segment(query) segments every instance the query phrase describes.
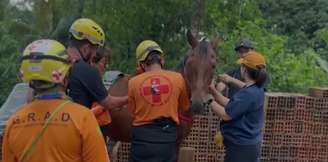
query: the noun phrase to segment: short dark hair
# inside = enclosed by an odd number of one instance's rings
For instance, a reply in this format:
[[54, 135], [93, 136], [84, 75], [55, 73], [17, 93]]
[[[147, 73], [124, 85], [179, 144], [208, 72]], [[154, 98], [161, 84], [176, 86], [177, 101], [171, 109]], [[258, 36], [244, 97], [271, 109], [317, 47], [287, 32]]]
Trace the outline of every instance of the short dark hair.
[[40, 80], [32, 80], [31, 82], [30, 80], [29, 86], [33, 89], [36, 94], [42, 93], [58, 87], [61, 85], [58, 83], [54, 83], [46, 81]]
[[161, 53], [158, 51], [153, 51], [151, 52], [150, 52], [146, 58], [142, 63], [147, 65], [148, 66], [154, 64], [158, 64], [162, 66], [161, 61], [162, 60]]
[[255, 80], [256, 83], [255, 84], [259, 87], [263, 87], [264, 84], [267, 78], [267, 74], [266, 69], [264, 65], [259, 65], [258, 64], [257, 69], [249, 68], [251, 67], [243, 66], [245, 67], [248, 74], [251, 78], [251, 79]]

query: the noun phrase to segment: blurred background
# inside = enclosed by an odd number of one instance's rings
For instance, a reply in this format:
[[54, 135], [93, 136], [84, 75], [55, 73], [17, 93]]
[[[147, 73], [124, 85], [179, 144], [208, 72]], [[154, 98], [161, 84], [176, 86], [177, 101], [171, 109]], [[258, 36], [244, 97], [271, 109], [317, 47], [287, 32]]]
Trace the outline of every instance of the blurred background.
[[35, 39], [48, 38], [56, 39], [65, 44], [68, 37], [68, 30], [71, 24], [76, 18], [83, 17], [91, 18], [103, 27], [106, 33], [106, 45], [114, 51], [109, 70], [120, 70], [126, 73], [134, 73], [135, 65], [135, 49], [139, 42], [145, 39], [151, 39], [156, 41], [160, 44], [167, 55], [166, 62], [166, 67], [173, 70], [184, 56], [188, 47], [185, 34], [187, 29], [191, 29], [197, 33], [202, 33], [210, 39], [218, 35], [222, 36], [224, 40], [216, 51], [219, 61], [216, 71], [220, 73], [235, 68], [236, 55], [234, 51], [235, 43], [241, 38], [248, 38], [255, 42], [257, 51], [265, 55], [268, 62], [268, 70], [272, 79], [268, 89], [275, 92], [306, 92], [309, 86], [328, 86], [328, 0], [286, 0], [282, 1], [270, 0], [0, 0], [0, 104], [1, 106], [12, 88], [19, 80], [17, 76], [20, 56], [25, 46]]

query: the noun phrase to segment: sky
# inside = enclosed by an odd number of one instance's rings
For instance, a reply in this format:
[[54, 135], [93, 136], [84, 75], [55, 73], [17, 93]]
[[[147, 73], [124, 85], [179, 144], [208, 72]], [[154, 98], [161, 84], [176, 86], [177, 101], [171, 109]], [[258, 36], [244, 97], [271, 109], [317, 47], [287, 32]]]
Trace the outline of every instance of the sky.
[[[32, 10], [32, 6], [33, 0], [32, 1], [30, 0], [27, 2], [26, 1], [28, 0], [10, 0], [10, 5], [16, 5], [17, 7], [18, 8], [24, 10], [24, 9], [31, 10]], [[47, 1], [49, 0], [44, 0]]]

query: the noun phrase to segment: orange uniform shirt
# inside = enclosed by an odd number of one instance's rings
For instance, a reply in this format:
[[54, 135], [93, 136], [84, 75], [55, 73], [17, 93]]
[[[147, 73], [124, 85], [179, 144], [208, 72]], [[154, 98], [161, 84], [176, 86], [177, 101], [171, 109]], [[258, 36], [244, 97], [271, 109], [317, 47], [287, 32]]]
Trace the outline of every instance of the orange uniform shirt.
[[154, 120], [162, 117], [171, 118], [179, 125], [178, 110], [187, 111], [189, 107], [189, 99], [187, 94], [186, 85], [184, 80], [181, 74], [175, 72], [164, 70], [157, 70], [143, 73], [133, 78], [129, 81], [128, 90], [128, 94], [129, 100], [128, 104], [129, 110], [133, 117], [133, 125], [136, 126], [142, 125], [150, 123]]
[[111, 117], [107, 109], [106, 111], [105, 108], [99, 104], [98, 103], [94, 103], [92, 106], [91, 110], [94, 114], [96, 118], [99, 125], [102, 126], [110, 124], [112, 121]]
[[[88, 109], [80, 105], [73, 103], [67, 103], [53, 118], [45, 132], [37, 144], [26, 162], [109, 162], [108, 156], [104, 140], [101, 134], [96, 120], [92, 112]], [[18, 162], [25, 150], [30, 147], [31, 144], [41, 130], [46, 120], [57, 106], [64, 101], [56, 98], [55, 100], [37, 100], [26, 105], [12, 116], [8, 121], [3, 141], [3, 158], [2, 162]]]

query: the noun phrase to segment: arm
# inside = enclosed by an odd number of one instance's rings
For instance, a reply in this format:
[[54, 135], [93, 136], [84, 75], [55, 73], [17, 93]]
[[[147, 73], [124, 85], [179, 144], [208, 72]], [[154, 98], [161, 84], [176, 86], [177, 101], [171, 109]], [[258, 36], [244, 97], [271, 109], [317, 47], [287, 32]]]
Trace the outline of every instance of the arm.
[[227, 86], [226, 85], [225, 83], [221, 82], [219, 82], [216, 86], [217, 91], [221, 92], [225, 90]]
[[98, 71], [93, 66], [92, 68], [88, 68], [84, 69], [87, 70], [79, 76], [80, 79], [85, 88], [92, 97], [102, 106], [106, 109], [110, 109], [118, 107], [125, 105], [128, 101], [128, 97], [126, 96], [113, 96], [109, 94], [108, 94], [107, 90], [104, 85], [100, 75]]
[[94, 116], [90, 111], [85, 117], [82, 124], [81, 128], [82, 146], [82, 158], [84, 162], [93, 162], [97, 161], [102, 162], [109, 162], [109, 160], [106, 148], [105, 142], [101, 133], [97, 122]]
[[96, 118], [105, 112], [104, 106], [103, 108], [101, 105], [97, 104], [93, 104], [92, 108], [91, 109], [91, 110], [95, 116]]
[[218, 102], [213, 101], [211, 104], [211, 107], [214, 112], [221, 118], [225, 121], [227, 121], [231, 120], [231, 118], [226, 112], [224, 107], [217, 103]]
[[245, 83], [241, 81], [226, 74], [219, 75], [219, 80], [226, 84], [229, 84], [235, 87], [240, 89], [246, 85]]
[[229, 99], [225, 97], [220, 93], [218, 92], [214, 85], [214, 81], [212, 81], [212, 82], [209, 88], [210, 88], [210, 92], [213, 96], [215, 101], [224, 106], [226, 106], [229, 101]]
[[231, 84], [235, 87], [239, 88], [239, 89], [243, 88], [246, 84], [243, 82], [235, 78], [233, 78], [230, 80], [230, 84]]
[[101, 104], [104, 108], [108, 109], [112, 109], [115, 108], [120, 107], [127, 104], [128, 102], [128, 96], [118, 97], [120, 96], [111, 96], [109, 93], [108, 95], [104, 100], [100, 101], [100, 106]]

